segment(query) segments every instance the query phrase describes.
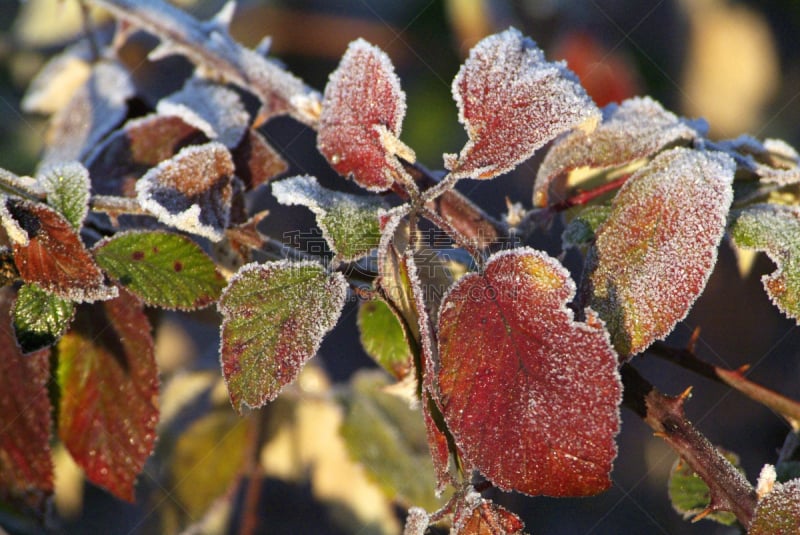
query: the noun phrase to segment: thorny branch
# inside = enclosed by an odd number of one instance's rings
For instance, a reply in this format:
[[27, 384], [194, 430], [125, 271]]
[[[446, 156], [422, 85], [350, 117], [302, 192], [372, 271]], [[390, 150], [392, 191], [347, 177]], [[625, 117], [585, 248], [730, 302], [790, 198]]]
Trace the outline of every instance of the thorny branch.
[[624, 388], [623, 404], [642, 418], [655, 432], [662, 439], [679, 454], [684, 461], [700, 476], [710, 489], [710, 502], [706, 510], [698, 516], [701, 518], [714, 511], [731, 511], [745, 528], [749, 527], [752, 520], [757, 499], [755, 490], [739, 471], [686, 419], [683, 409], [684, 402], [688, 396], [689, 390], [676, 397], [667, 396], [659, 391], [639, 374], [637, 370], [628, 364], [624, 364], [621, 369]]
[[800, 403], [763, 386], [748, 379], [743, 375], [750, 366], [745, 366], [735, 370], [731, 370], [712, 365], [703, 361], [696, 356], [692, 344], [683, 349], [671, 347], [661, 342], [656, 342], [648, 349], [648, 353], [678, 365], [702, 376], [733, 388], [748, 397], [782, 415], [789, 423], [796, 432], [800, 427]]

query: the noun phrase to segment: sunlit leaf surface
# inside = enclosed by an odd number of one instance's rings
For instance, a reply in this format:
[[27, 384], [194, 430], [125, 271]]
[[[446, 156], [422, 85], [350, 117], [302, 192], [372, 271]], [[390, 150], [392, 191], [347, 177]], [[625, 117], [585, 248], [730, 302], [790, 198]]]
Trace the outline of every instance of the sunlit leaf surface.
[[377, 299], [361, 303], [359, 308], [357, 321], [359, 329], [361, 342], [366, 352], [379, 364], [398, 379], [405, 377], [409, 372], [413, 364], [411, 350], [403, 327], [396, 315], [385, 302]]
[[800, 211], [798, 207], [767, 204], [761, 204], [748, 207], [739, 211], [734, 214], [730, 232], [737, 246], [766, 252], [778, 268], [775, 272], [762, 278], [765, 289], [774, 303], [786, 315], [800, 322]]
[[158, 415], [159, 380], [149, 322], [144, 313], [142, 302], [122, 289], [118, 298], [103, 303], [80, 308], [70, 330], [58, 343], [59, 364], [57, 377], [61, 393], [58, 426], [59, 436], [75, 460], [84, 470], [89, 480], [105, 488], [121, 499], [134, 501], [134, 483], [153, 449]]
[[242, 267], [232, 279], [219, 300], [218, 307], [223, 316], [221, 351], [222, 371], [227, 383], [232, 405], [241, 412], [243, 405], [255, 408], [260, 407], [277, 397], [282, 387], [294, 380], [305, 363], [316, 354], [323, 337], [337, 322], [346, 298], [347, 284], [340, 272], [328, 275], [320, 264], [309, 262], [292, 263], [283, 261], [264, 264], [253, 263]]
[[45, 350], [24, 356], [18, 348], [10, 326], [10, 313], [13, 296], [12, 288], [7, 287], [0, 290], [0, 501], [28, 507], [41, 514], [45, 512], [46, 500], [52, 494], [54, 487], [50, 445], [51, 423], [51, 406], [48, 394], [48, 383], [50, 376], [49, 351]]
[[578, 496], [595, 494], [609, 488], [611, 464], [616, 455], [615, 437], [620, 425], [618, 410], [621, 388], [616, 356], [602, 323], [587, 309], [588, 323], [576, 322], [567, 306], [576, 290], [565, 267], [543, 253], [525, 248], [496, 254], [489, 261], [483, 273], [463, 276], [444, 299], [439, 318], [439, 387], [444, 418], [468, 466], [476, 468], [500, 488], [535, 495]]
[[315, 178], [310, 176], [297, 176], [273, 183], [272, 192], [280, 203], [287, 205], [300, 205], [308, 207], [315, 215], [328, 245], [336, 253], [336, 257], [342, 261], [352, 261], [361, 258], [377, 247], [380, 240], [380, 233], [378, 211], [382, 204], [376, 199], [336, 191], [321, 187]]
[[350, 44], [337, 69], [331, 75], [324, 93], [317, 140], [319, 150], [338, 173], [344, 176], [352, 176], [359, 185], [373, 191], [382, 191], [390, 188], [394, 181], [394, 175], [397, 164], [394, 156], [385, 143], [387, 135], [396, 139], [399, 135], [406, 108], [405, 96], [390, 60], [384, 52], [362, 39], [358, 39]]
[[611, 214], [597, 232], [595, 246], [588, 258], [591, 293], [591, 305], [605, 321], [615, 347], [621, 356], [628, 357], [644, 350], [654, 341], [663, 338], [671, 332], [676, 323], [687, 315], [693, 303], [703, 290], [716, 262], [717, 248], [725, 229], [726, 217], [732, 198], [733, 161], [722, 153], [701, 152], [683, 148], [675, 148], [662, 153], [634, 174], [622, 187], [613, 202]]
[[452, 83], [453, 94], [459, 109], [459, 119], [466, 129], [470, 140], [458, 155], [445, 155], [445, 167], [457, 176], [488, 179], [508, 171], [531, 156], [536, 150], [555, 137], [584, 123], [600, 121], [600, 113], [578, 82], [574, 74], [566, 68], [563, 62], [546, 62], [543, 53], [532, 40], [523, 36], [518, 30], [511, 28], [504, 32], [485, 38], [474, 47]]
[[192, 310], [206, 306], [217, 299], [225, 285], [225, 280], [217, 270], [215, 264], [198, 245], [186, 237], [170, 233], [157, 231], [120, 233], [97, 244], [94, 251], [97, 262], [104, 270], [121, 284], [141, 298], [149, 305], [172, 309]]

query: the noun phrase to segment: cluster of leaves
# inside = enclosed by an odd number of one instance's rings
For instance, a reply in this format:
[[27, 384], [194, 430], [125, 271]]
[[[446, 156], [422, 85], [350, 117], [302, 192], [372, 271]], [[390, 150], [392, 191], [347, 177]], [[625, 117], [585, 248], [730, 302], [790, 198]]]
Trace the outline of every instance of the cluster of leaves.
[[[452, 498], [437, 512], [411, 509], [406, 532], [420, 533], [449, 515], [455, 534], [522, 532], [520, 519], [475, 491], [488, 486], [532, 495], [587, 496], [607, 490], [615, 454], [624, 384], [619, 368], [671, 332], [704, 289], [726, 231], [737, 246], [766, 251], [779, 267], [763, 284], [784, 314], [800, 320], [800, 278], [798, 264], [800, 157], [784, 143], [743, 138], [722, 143], [707, 140], [703, 124], [678, 118], [647, 97], [598, 109], [564, 64], [548, 62], [535, 43], [513, 28], [478, 42], [453, 81], [453, 94], [469, 140], [457, 154], [443, 155], [444, 178], [430, 187], [418, 179], [427, 174], [400, 137], [407, 102], [387, 54], [362, 39], [352, 42], [321, 96], [257, 51], [245, 49], [226, 33], [233, 5], [205, 24], [157, 1], [96, 0], [123, 20], [111, 45], [88, 65], [85, 82], [55, 115], [41, 170], [34, 179], [1, 173], [0, 219], [5, 235], [0, 313], [14, 329], [0, 329], [3, 372], [0, 376], [0, 498], [40, 511], [54, 488], [49, 446], [52, 428], [91, 481], [124, 499], [134, 499], [134, 482], [153, 449], [158, 415], [158, 375], [146, 307], [190, 311], [215, 305], [221, 316], [220, 362], [232, 406], [241, 413], [273, 401], [318, 351], [323, 338], [336, 325], [349, 293], [372, 298], [361, 303], [358, 321], [365, 350], [398, 381], [410, 383], [421, 414], [413, 421], [385, 397], [357, 383], [343, 431], [353, 453], [380, 481], [392, 480], [374, 449], [355, 446], [368, 440], [416, 457], [427, 442], [438, 492], [453, 487]], [[548, 143], [552, 144], [535, 178], [533, 208], [525, 219], [543, 222], [562, 212], [569, 216], [563, 246], [581, 248], [586, 260], [579, 284], [555, 257], [525, 246], [495, 252], [467, 232], [459, 213], [440, 210], [448, 196], [472, 216], [482, 213], [452, 189], [459, 179], [490, 180], [514, 168]], [[285, 113], [317, 130], [317, 148], [335, 170], [376, 195], [354, 195], [322, 187], [314, 177], [296, 176], [271, 183], [272, 194], [282, 204], [303, 206], [313, 211], [333, 259], [296, 254], [269, 261], [253, 261], [276, 241], [256, 229], [264, 214], [246, 212], [246, 197], [289, 168], [255, 126]], [[799, 525], [797, 479], [777, 484], [749, 509], [732, 502], [718, 476], [737, 469], [689, 432], [667, 437], [701, 479], [709, 499], [685, 510], [732, 513], [752, 533], [765, 533], [774, 518], [785, 527]], [[178, 91], [147, 103], [118, 56], [135, 27], [162, 39], [150, 59], [180, 53], [199, 69]], [[473, 258], [452, 264], [423, 253], [429, 248], [416, 233], [420, 217], [427, 219]], [[49, 63], [27, 97], [28, 110], [37, 111], [44, 90], [69, 58], [85, 57], [85, 45], [76, 45]], [[377, 259], [369, 281], [350, 276], [349, 266]], [[408, 501], [420, 492], [396, 479], [387, 492]], [[51, 422], [50, 377], [58, 383], [56, 422]], [[133, 97], [149, 106], [149, 114], [131, 119]], [[414, 445], [403, 449], [391, 437], [397, 427]], [[257, 114], [247, 110], [242, 91], [261, 101]], [[743, 477], [730, 476], [738, 491], [756, 493]], [[682, 419], [682, 397], [663, 416]], [[683, 465], [676, 477], [692, 478]], [[607, 193], [580, 197], [578, 190]]]

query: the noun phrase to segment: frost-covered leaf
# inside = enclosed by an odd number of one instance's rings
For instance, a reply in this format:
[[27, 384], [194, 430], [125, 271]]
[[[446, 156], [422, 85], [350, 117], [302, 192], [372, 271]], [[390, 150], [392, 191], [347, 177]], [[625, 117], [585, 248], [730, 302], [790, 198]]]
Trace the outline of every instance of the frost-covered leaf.
[[300, 205], [308, 207], [315, 215], [319, 226], [328, 245], [335, 253], [338, 260], [347, 262], [356, 260], [366, 255], [379, 244], [381, 234], [379, 225], [378, 212], [382, 205], [380, 201], [372, 198], [340, 192], [321, 187], [314, 176], [296, 176], [272, 184], [272, 192], [279, 202], [285, 205]]
[[161, 115], [179, 117], [185, 122], [201, 131], [211, 140], [218, 141], [230, 149], [238, 145], [250, 125], [250, 117], [237, 92], [217, 83], [199, 78], [189, 78], [181, 90], [162, 99], [158, 102], [156, 110]]
[[165, 232], [164, 231], [120, 233], [97, 244], [94, 250], [96, 261], [110, 276], [139, 297], [148, 305], [171, 309], [192, 310], [204, 307], [217, 300], [226, 282], [208, 255], [193, 241], [183, 236]]
[[410, 409], [406, 400], [382, 391], [389, 383], [382, 372], [361, 372], [351, 380], [352, 390], [343, 400], [346, 410], [341, 432], [351, 457], [363, 465], [373, 480], [378, 484], [389, 499], [408, 505], [414, 504], [433, 511], [442, 505], [434, 495], [434, 471], [428, 448], [425, 428], [419, 410]]
[[225, 146], [216, 141], [202, 145], [186, 147], [175, 156], [163, 162], [146, 173], [136, 184], [137, 196], [142, 207], [150, 211], [163, 223], [189, 233], [199, 235], [216, 242], [222, 240], [229, 222], [232, 194], [231, 182], [234, 172], [234, 164], [230, 153]]
[[154, 115], [149, 115], [127, 122], [123, 127], [112, 134], [86, 159], [92, 182], [92, 189], [96, 194], [136, 197], [135, 183], [147, 170], [172, 157], [181, 149], [189, 145], [206, 143], [208, 139], [202, 132], [177, 117]]
[[490, 500], [484, 499], [477, 492], [471, 492], [456, 504], [451, 535], [522, 535], [524, 524], [517, 515], [494, 503]]
[[116, 62], [108, 61], [100, 61], [94, 65], [91, 74], [84, 84], [73, 96], [67, 105], [59, 110], [52, 118], [46, 141], [46, 147], [42, 163], [46, 165], [81, 159], [124, 119], [127, 114], [127, 100], [134, 95], [135, 90], [128, 70]]
[[12, 310], [13, 327], [15, 332], [17, 342], [24, 354], [53, 345], [65, 332], [73, 317], [75, 308], [72, 302], [51, 294], [32, 284], [25, 284], [20, 288]]
[[158, 418], [158, 373], [149, 323], [140, 300], [122, 289], [118, 298], [109, 301], [80, 308], [70, 330], [58, 343], [59, 363], [57, 377], [61, 393], [59, 410], [58, 433], [71, 455], [93, 483], [102, 486], [121, 499], [133, 501], [135, 480], [153, 449]]
[[78, 162], [70, 162], [52, 166], [41, 171], [38, 177], [38, 181], [47, 195], [47, 203], [65, 217], [75, 229], [80, 229], [87, 214], [90, 194], [90, 183], [89, 174], [86, 168]]
[[331, 75], [324, 93], [317, 140], [319, 150], [338, 173], [344, 176], [352, 176], [359, 185], [372, 191], [382, 191], [391, 187], [399, 170], [395, 154], [387, 144], [389, 138], [398, 140], [406, 108], [405, 96], [390, 60], [384, 52], [362, 39], [358, 39], [350, 44], [338, 67]]
[[21, 200], [12, 199], [5, 202], [7, 211], [27, 237], [27, 243], [13, 242], [14, 261], [21, 278], [26, 282], [35, 284], [50, 293], [71, 301], [91, 301], [107, 299], [116, 296], [116, 288], [105, 286], [103, 275], [70, 223], [61, 215], [45, 205]]
[[[670, 471], [668, 486], [669, 497], [674, 509], [686, 519], [688, 519], [705, 512], [711, 501], [711, 492], [708, 486], [699, 475], [695, 473], [687, 463], [678, 457]], [[724, 525], [733, 525], [737, 520], [733, 513], [726, 511], [715, 511], [701, 517], [716, 521]], [[743, 470], [740, 466], [739, 457], [735, 453], [722, 451], [725, 458], [744, 474]]]
[[621, 397], [621, 384], [617, 369], [617, 358], [602, 323], [587, 309], [588, 322], [576, 322], [567, 306], [576, 290], [565, 267], [543, 253], [525, 248], [494, 254], [483, 272], [466, 275], [458, 281], [444, 299], [439, 318], [439, 390], [444, 418], [468, 467], [477, 469], [498, 487], [534, 495], [569, 496], [593, 495], [606, 489], [611, 483], [609, 475], [617, 451], [614, 439], [620, 427], [618, 407]]
[[378, 299], [360, 303], [357, 320], [362, 345], [367, 353], [379, 364], [396, 378], [401, 379], [408, 375], [413, 365], [413, 358], [403, 325], [392, 310], [384, 301]]
[[232, 152], [236, 170], [236, 174], [243, 182], [248, 191], [256, 188], [288, 170], [288, 164], [281, 156], [264, 138], [257, 130], [251, 128], [246, 131], [239, 144]]
[[774, 273], [761, 277], [765, 289], [775, 305], [785, 314], [800, 323], [800, 208], [796, 207], [770, 204], [760, 204], [751, 206], [738, 211], [733, 216], [730, 228], [731, 236], [738, 247], [766, 252], [772, 261], [779, 267]]
[[653, 155], [663, 149], [679, 143], [686, 144], [700, 135], [690, 124], [667, 111], [657, 102], [648, 97], [637, 97], [625, 101], [619, 106], [612, 104], [603, 109], [603, 119], [600, 125], [591, 132], [576, 130], [556, 141], [539, 167], [534, 188], [534, 205], [542, 207], [553, 201], [562, 200], [567, 176], [572, 171], [583, 168], [602, 169], [622, 166]]
[[629, 357], [646, 349], [652, 342], [669, 334], [677, 322], [683, 319], [704, 288], [716, 262], [717, 248], [725, 229], [727, 212], [732, 200], [733, 161], [722, 153], [701, 152], [683, 148], [674, 148], [660, 154], [629, 178], [615, 197], [610, 215], [597, 232], [595, 246], [588, 258], [591, 305], [605, 321], [616, 350], [622, 357]]
[[54, 488], [50, 446], [51, 418], [51, 405], [48, 393], [48, 383], [50, 376], [49, 351], [45, 350], [29, 355], [22, 355], [9, 326], [13, 292], [10, 287], [0, 289], [0, 378], [0, 501], [22, 505], [44, 514], [47, 499], [52, 495]]
[[218, 308], [223, 316], [221, 350], [222, 369], [233, 406], [241, 412], [243, 405], [255, 408], [260, 407], [277, 397], [282, 387], [294, 380], [305, 362], [315, 355], [325, 334], [335, 326], [343, 307], [347, 291], [347, 283], [340, 273], [327, 274], [321, 265], [311, 262], [273, 262], [262, 265], [254, 263], [243, 266], [231, 280], [218, 302]]
[[485, 38], [474, 47], [452, 83], [452, 91], [459, 109], [459, 120], [466, 128], [469, 140], [459, 155], [445, 155], [445, 167], [457, 176], [489, 179], [508, 171], [531, 156], [539, 148], [557, 136], [590, 121], [597, 122], [601, 114], [572, 73], [563, 62], [546, 62], [543, 53], [531, 39], [525, 37], [516, 29], [510, 28], [504, 32]]
[[784, 186], [800, 183], [800, 158], [795, 149], [782, 140], [772, 139], [766, 139], [763, 143], [748, 135], [742, 135], [734, 139], [725, 140], [710, 144], [714, 149], [723, 151], [735, 160], [739, 170], [749, 173], [765, 184]]
[[800, 479], [795, 479], [785, 483], [776, 483], [773, 490], [760, 499], [756, 507], [753, 519], [747, 535], [792, 535], [800, 533]]

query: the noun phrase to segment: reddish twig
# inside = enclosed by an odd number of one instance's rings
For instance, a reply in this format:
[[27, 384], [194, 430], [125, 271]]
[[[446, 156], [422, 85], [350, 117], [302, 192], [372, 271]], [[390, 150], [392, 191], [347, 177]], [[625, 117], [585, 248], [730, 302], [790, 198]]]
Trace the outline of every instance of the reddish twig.
[[746, 365], [735, 370], [726, 369], [706, 363], [697, 357], [691, 343], [688, 348], [683, 349], [671, 347], [658, 341], [648, 349], [649, 353], [687, 369], [709, 379], [729, 386], [753, 400], [773, 410], [785, 418], [796, 432], [800, 427], [800, 402], [787, 397], [748, 379], [744, 375], [750, 365]]
[[554, 212], [559, 212], [567, 210], [575, 206], [582, 206], [603, 195], [619, 188], [626, 182], [631, 175], [627, 174], [600, 185], [590, 190], [582, 191], [562, 201], [549, 206], [547, 210]]
[[748, 528], [752, 520], [757, 499], [755, 490], [745, 478], [685, 417], [683, 405], [689, 394], [689, 390], [676, 397], [667, 396], [660, 392], [639, 374], [637, 370], [627, 364], [621, 368], [624, 391], [623, 404], [642, 418], [691, 468], [706, 484], [710, 490], [710, 502], [703, 516], [715, 511], [731, 511], [744, 527]]

